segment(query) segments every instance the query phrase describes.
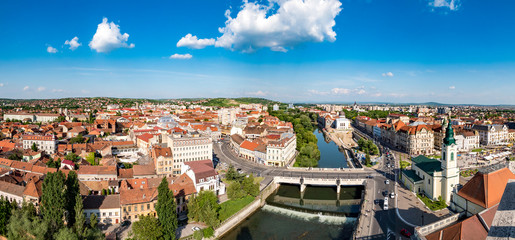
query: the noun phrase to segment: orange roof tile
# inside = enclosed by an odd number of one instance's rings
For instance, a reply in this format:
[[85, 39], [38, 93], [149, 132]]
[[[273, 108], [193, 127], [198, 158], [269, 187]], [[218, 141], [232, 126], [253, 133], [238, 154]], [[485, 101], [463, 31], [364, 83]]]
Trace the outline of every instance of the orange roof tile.
[[507, 168], [503, 168], [496, 171], [488, 173], [483, 173], [479, 172], [470, 180], [463, 187], [458, 193], [458, 195], [482, 207], [487, 208], [499, 203], [504, 192], [504, 190], [509, 179], [515, 179], [515, 175]]

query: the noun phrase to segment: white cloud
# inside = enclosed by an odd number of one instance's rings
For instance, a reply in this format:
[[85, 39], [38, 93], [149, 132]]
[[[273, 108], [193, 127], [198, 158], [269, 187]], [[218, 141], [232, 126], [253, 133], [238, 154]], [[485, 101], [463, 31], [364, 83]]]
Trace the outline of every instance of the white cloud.
[[452, 11], [454, 11], [458, 10], [459, 4], [459, 0], [431, 0], [429, 3], [429, 5], [436, 8], [436, 7], [440, 7], [447, 8]]
[[47, 90], [45, 89], [47, 88], [41, 86], [37, 88], [37, 91], [40, 92]]
[[83, 89], [82, 88], [81, 93], [86, 94], [90, 93], [90, 91], [88, 90]]
[[172, 55], [168, 58], [173, 59], [191, 59], [193, 56], [190, 54], [177, 54], [177, 53]]
[[395, 75], [391, 72], [386, 72], [388, 73], [382, 73], [382, 76], [385, 77], [392, 77]]
[[331, 89], [331, 92], [334, 94], [348, 94], [352, 91], [350, 89], [342, 88], [335, 88]]
[[454, 86], [450, 86], [449, 89], [453, 90], [457, 87]]
[[82, 45], [82, 44], [78, 42], [78, 37], [75, 36], [75, 37], [70, 40], [66, 40], [65, 43], [65, 45], [69, 45], [70, 46], [69, 49], [73, 51], [74, 50], [78, 48], [78, 47]]
[[102, 23], [98, 24], [97, 30], [89, 44], [90, 48], [97, 51], [97, 52], [102, 53], [109, 52], [117, 48], [132, 48], [136, 45], [132, 44], [134, 43], [128, 44], [127, 43], [129, 36], [130, 35], [126, 33], [122, 34], [120, 32], [119, 25], [117, 25], [113, 22], [108, 23], [108, 19], [103, 17]]
[[188, 33], [187, 35], [183, 37], [177, 42], [176, 46], [179, 47], [187, 47], [193, 49], [202, 49], [206, 47], [206, 46], [210, 46], [215, 45], [215, 39], [211, 38], [207, 39], [198, 39], [197, 36], [192, 36], [192, 34]]
[[47, 48], [47, 52], [50, 53], [56, 53], [59, 51], [57, 49], [51, 46], [48, 46]]
[[[336, 40], [336, 34], [332, 29], [335, 25], [335, 18], [340, 12], [342, 3], [338, 0], [268, 0], [268, 5], [257, 2], [250, 2], [244, 0], [241, 8], [234, 19], [230, 16], [232, 11], [227, 10], [225, 14], [227, 19], [224, 27], [219, 28], [219, 31], [222, 35], [215, 40], [215, 46], [238, 51], [247, 52], [252, 52], [261, 48], [268, 48], [273, 51], [285, 52], [299, 44], [306, 42], [322, 42], [326, 41], [333, 42]], [[212, 39], [201, 39], [196, 42], [203, 40], [207, 43], [212, 44]], [[198, 47], [204, 47], [208, 45], [198, 45]]]
[[363, 89], [359, 89], [359, 91], [358, 89], [356, 93], [360, 95], [364, 94], [367, 92]]
[[308, 94], [309, 93], [313, 95], [327, 95], [330, 93], [328, 92], [320, 91], [312, 89], [308, 90]]
[[55, 93], [61, 93], [65, 91], [62, 89], [52, 89], [52, 92]]
[[23, 89], [23, 91], [25, 91], [29, 90], [30, 87], [29, 86], [25, 86]]
[[4, 83], [0, 83], [0, 87], [3, 87], [4, 85]]
[[269, 94], [266, 92], [264, 92], [260, 90], [259, 90], [255, 92], [248, 92], [247, 95], [256, 96], [266, 96]]

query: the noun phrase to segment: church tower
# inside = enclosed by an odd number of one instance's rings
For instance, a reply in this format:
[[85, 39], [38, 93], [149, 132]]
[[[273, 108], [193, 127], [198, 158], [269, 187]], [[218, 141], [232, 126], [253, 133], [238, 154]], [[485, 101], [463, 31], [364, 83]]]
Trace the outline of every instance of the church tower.
[[452, 128], [452, 123], [449, 121], [446, 128], [445, 136], [443, 140], [442, 149], [441, 165], [443, 178], [442, 181], [442, 197], [446, 203], [450, 203], [450, 199], [453, 191], [459, 183], [459, 170], [457, 166], [457, 145], [454, 138], [454, 132]]

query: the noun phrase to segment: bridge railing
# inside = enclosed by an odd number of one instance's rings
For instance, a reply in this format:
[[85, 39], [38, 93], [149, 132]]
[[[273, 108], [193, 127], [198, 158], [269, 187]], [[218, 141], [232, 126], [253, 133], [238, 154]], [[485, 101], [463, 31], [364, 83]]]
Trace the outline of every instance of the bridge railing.
[[287, 167], [287, 169], [297, 171], [301, 171], [320, 172], [361, 172], [365, 170], [362, 168], [318, 168], [300, 167]]

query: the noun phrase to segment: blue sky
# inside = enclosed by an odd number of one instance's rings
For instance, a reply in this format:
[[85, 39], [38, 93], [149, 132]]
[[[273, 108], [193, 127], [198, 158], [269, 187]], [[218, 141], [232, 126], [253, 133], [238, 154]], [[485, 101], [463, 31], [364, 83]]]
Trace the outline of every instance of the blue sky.
[[227, 1], [209, 0], [165, 1], [55, 1], [44, 3], [38, 1], [0, 1], [0, 97], [13, 98], [51, 98], [92, 96], [160, 98], [257, 96], [288, 102], [351, 102], [355, 101], [472, 103], [481, 104], [515, 104], [515, 73], [515, 16], [512, 12], [515, 2], [506, 0], [493, 3], [477, 0], [322, 0]]

